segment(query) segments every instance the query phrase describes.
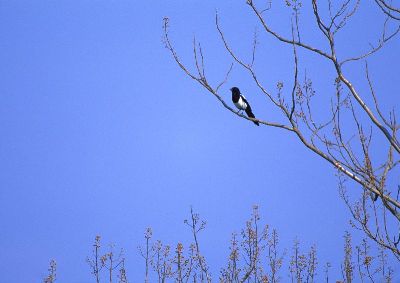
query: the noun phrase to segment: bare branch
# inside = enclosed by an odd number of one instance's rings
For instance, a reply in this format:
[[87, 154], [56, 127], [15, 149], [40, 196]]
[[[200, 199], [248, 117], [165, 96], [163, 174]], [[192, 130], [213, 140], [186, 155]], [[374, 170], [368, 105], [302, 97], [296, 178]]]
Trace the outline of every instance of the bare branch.
[[386, 0], [375, 0], [375, 2], [386, 15], [395, 20], [400, 20], [400, 9], [388, 4]]

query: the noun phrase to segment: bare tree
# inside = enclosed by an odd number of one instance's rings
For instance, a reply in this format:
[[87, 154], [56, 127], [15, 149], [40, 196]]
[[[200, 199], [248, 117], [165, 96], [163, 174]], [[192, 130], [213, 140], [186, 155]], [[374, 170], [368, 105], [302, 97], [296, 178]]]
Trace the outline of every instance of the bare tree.
[[56, 277], [57, 269], [57, 264], [55, 260], [53, 259], [52, 261], [51, 259], [48, 270], [48, 275], [44, 278], [43, 282], [46, 283], [54, 283], [56, 281], [57, 275]]
[[[198, 282], [243, 283], [248, 282], [263, 283], [294, 282], [298, 283], [331, 282], [329, 272], [330, 262], [320, 267], [317, 255], [317, 249], [314, 244], [305, 253], [301, 247], [300, 242], [296, 240], [288, 257], [286, 257], [286, 249], [279, 246], [279, 233], [262, 222], [257, 205], [255, 205], [251, 216], [239, 233], [233, 233], [226, 264], [220, 271], [217, 281], [213, 281], [205, 256], [200, 253], [200, 241], [190, 244], [188, 249], [185, 249], [182, 243], [177, 243], [175, 251], [171, 252], [170, 246], [164, 244], [160, 241], [152, 242], [153, 235], [150, 228], [145, 229], [145, 244], [139, 250], [144, 260], [145, 282], [178, 282], [183, 283]], [[371, 240], [364, 238], [359, 245], [353, 247], [351, 234], [346, 232], [344, 238], [344, 257], [341, 265], [342, 277], [339, 282], [384, 282], [389, 283], [393, 282], [394, 271], [389, 264], [387, 249], [382, 247], [375, 249], [370, 247]], [[118, 283], [127, 283], [125, 260], [121, 250], [117, 258], [114, 254], [112, 245], [107, 253], [101, 255], [100, 244], [100, 236], [96, 236], [94, 246], [92, 258], [87, 259], [94, 278], [94, 282], [113, 282], [116, 277]], [[193, 230], [198, 240], [198, 233], [205, 229], [205, 221], [201, 220], [199, 215], [191, 209], [188, 225], [194, 238]], [[43, 283], [51, 283], [56, 281], [56, 262], [52, 260], [48, 269], [48, 276], [44, 277]], [[118, 274], [114, 278], [114, 272], [118, 267]], [[96, 269], [96, 258], [98, 262]]]
[[209, 269], [205, 261], [204, 257], [201, 253], [200, 251], [200, 247], [198, 237], [199, 232], [200, 232], [205, 228], [206, 224], [206, 222], [200, 219], [198, 214], [194, 212], [192, 208], [190, 210], [191, 216], [190, 220], [185, 220], [184, 223], [188, 226], [190, 227], [192, 234], [194, 242], [194, 259], [200, 268], [200, 282], [211, 282], [211, 276], [209, 272]]
[[350, 283], [352, 282], [354, 273], [354, 264], [352, 260], [352, 256], [353, 252], [351, 241], [351, 237], [350, 233], [346, 232], [344, 237], [345, 241], [344, 250], [344, 259], [341, 267], [342, 271], [342, 275], [344, 279], [344, 281], [342, 282]]
[[[103, 255], [101, 258], [102, 265], [106, 268], [108, 277], [109, 283], [112, 283], [114, 278], [114, 271], [124, 264], [124, 260], [123, 252], [122, 248], [116, 257], [114, 250], [114, 245], [110, 243], [109, 248], [109, 252]], [[123, 267], [122, 272], [120, 268], [119, 271], [119, 276], [118, 276], [120, 280], [122, 279], [126, 280], [126, 275]]]
[[147, 228], [145, 232], [146, 245], [144, 251], [141, 247], [137, 248], [139, 249], [140, 253], [145, 260], [145, 283], [148, 283], [149, 281], [149, 264], [150, 266], [151, 255], [149, 254], [150, 250], [150, 240], [152, 236], [152, 232], [151, 228]]
[[[398, 140], [398, 130], [400, 126], [397, 122], [395, 109], [386, 114], [380, 106], [379, 96], [374, 86], [372, 76], [366, 60], [381, 49], [400, 32], [400, 24], [397, 18], [399, 10], [384, 0], [375, 0], [377, 9], [376, 20], [382, 19], [382, 31], [376, 43], [363, 53], [356, 55], [340, 54], [338, 48], [340, 41], [336, 37], [351, 21], [361, 5], [360, 0], [327, 1], [323, 12], [319, 6], [319, 2], [315, 0], [305, 3], [299, 0], [286, 0], [286, 5], [291, 11], [289, 37], [276, 32], [268, 21], [268, 13], [274, 13], [271, 1], [264, 7], [260, 7], [255, 2], [266, 3], [262, 1], [247, 0], [246, 4], [254, 15], [265, 33], [280, 44], [290, 46], [292, 50], [293, 64], [289, 69], [293, 72], [293, 79], [289, 83], [278, 81], [274, 92], [271, 85], [267, 85], [260, 79], [256, 56], [258, 38], [254, 37], [252, 52], [249, 63], [241, 58], [225, 36], [218, 13], [215, 17], [216, 28], [226, 52], [233, 62], [221, 81], [213, 86], [206, 74], [205, 65], [206, 56], [201, 45], [193, 39], [193, 49], [194, 71], [182, 62], [170, 38], [168, 17], [164, 19], [164, 41], [174, 60], [187, 76], [197, 82], [210, 93], [228, 110], [240, 118], [283, 130], [296, 136], [303, 145], [316, 155], [332, 165], [338, 175], [340, 194], [345, 201], [353, 217], [352, 224], [381, 246], [389, 250], [400, 260], [400, 251], [398, 245], [400, 241], [400, 204], [399, 199], [400, 185], [393, 185], [393, 176], [398, 175], [400, 147]], [[232, 108], [225, 100], [220, 90], [227, 83], [234, 65], [247, 72], [260, 92], [282, 117], [283, 122], [273, 121], [246, 117]], [[330, 82], [325, 82], [326, 88], [321, 95], [314, 87], [312, 78], [305, 72], [300, 70], [300, 50], [316, 55], [316, 57], [329, 62], [334, 76]], [[300, 10], [312, 16], [318, 32], [315, 36], [323, 39], [327, 43], [328, 49], [319, 48], [303, 40], [300, 14]], [[361, 91], [346, 72], [346, 65], [362, 63], [365, 70], [365, 80], [369, 86], [369, 91]], [[353, 180], [361, 188], [358, 200], [349, 198], [345, 184], [347, 180]], [[325, 99], [327, 104], [320, 106], [325, 108], [323, 116], [315, 110], [317, 96]], [[382, 154], [382, 148], [386, 148], [386, 153]], [[372, 107], [366, 101], [372, 100]], [[330, 92], [332, 97], [326, 99]]]
[[119, 279], [118, 283], [128, 283], [127, 275], [126, 274], [125, 263], [125, 259], [124, 257], [121, 261], [121, 263], [119, 271], [118, 279]]
[[183, 221], [190, 229], [193, 238], [193, 242], [185, 252], [185, 247], [181, 242], [176, 245], [175, 253], [172, 254], [170, 245], [165, 245], [158, 239], [154, 244], [151, 240], [152, 236], [151, 228], [146, 228], [145, 237], [146, 242], [144, 247], [139, 247], [140, 252], [145, 261], [145, 282], [150, 282], [150, 274], [152, 270], [156, 273], [157, 281], [160, 283], [168, 282], [168, 279], [172, 279], [176, 282], [184, 283], [191, 282], [211, 282], [212, 278], [206, 261], [200, 250], [199, 233], [205, 229], [206, 222], [200, 219], [199, 215], [191, 209], [190, 214], [190, 219]]
[[107, 272], [106, 276], [109, 283], [112, 283], [115, 277], [114, 271], [118, 269], [117, 279], [118, 277], [119, 282], [128, 282], [127, 279], [125, 267], [125, 259], [123, 254], [123, 250], [121, 249], [117, 257], [114, 253], [114, 245], [110, 244], [109, 248], [109, 252], [101, 255], [101, 238], [98, 234], [95, 238], [95, 241], [93, 245], [92, 257], [87, 257], [86, 261], [90, 267], [92, 273], [97, 283], [101, 283], [101, 272], [104, 268]]
[[[262, 225], [261, 218], [259, 214], [258, 206], [255, 205], [251, 216], [239, 233], [233, 233], [225, 266], [221, 268], [218, 282], [223, 283], [257, 282], [266, 283], [288, 282], [288, 278], [295, 283], [308, 283], [325, 281], [330, 283], [328, 270], [330, 266], [329, 262], [323, 267], [324, 271], [318, 278], [319, 265], [316, 246], [312, 245], [307, 252], [302, 251], [300, 242], [296, 240], [291, 251], [289, 261], [285, 264], [286, 250], [280, 247], [278, 232], [267, 225]], [[187, 253], [181, 243], [176, 244], [175, 254], [171, 254], [169, 246], [165, 245], [160, 241], [156, 241], [153, 245], [152, 252], [149, 252], [153, 269], [149, 269], [148, 278], [151, 278], [151, 270], [155, 273], [158, 282], [213, 282], [205, 257], [201, 254], [201, 267], [198, 252], [201, 243], [191, 245]], [[376, 250], [369, 247], [370, 242], [365, 239], [353, 249], [351, 233], [346, 232], [344, 238], [344, 255], [341, 267], [342, 273], [342, 282], [348, 283], [358, 280], [369, 282], [392, 282], [393, 270], [388, 263], [386, 250], [382, 248]], [[196, 219], [197, 223], [206, 223], [200, 220], [200, 216], [191, 209], [190, 217]], [[188, 226], [193, 234], [192, 225]], [[352, 260], [357, 256], [357, 261]], [[204, 224], [201, 230], [205, 230]], [[375, 250], [375, 256], [371, 253]], [[193, 231], [201, 231], [197, 229]]]
[[95, 241], [93, 245], [92, 258], [87, 257], [87, 262], [91, 268], [92, 273], [96, 279], [96, 283], [100, 283], [100, 272], [104, 266], [103, 262], [99, 259], [101, 258], [100, 251], [100, 242], [101, 238], [98, 234], [95, 238]]
[[[227, 267], [221, 270], [220, 282], [246, 282], [252, 279], [256, 282], [264, 282], [269, 276], [265, 274], [262, 262], [262, 253], [265, 249], [268, 243], [270, 248], [276, 252], [276, 247], [275, 243], [271, 244], [267, 241], [269, 240], [268, 226], [265, 226], [261, 231], [259, 225], [260, 217], [258, 211], [258, 206], [254, 206], [252, 216], [246, 223], [245, 228], [241, 230], [241, 239], [240, 246], [235, 234], [232, 236], [229, 259]], [[269, 253], [269, 265], [273, 264], [272, 268], [275, 279], [277, 279], [277, 274], [280, 267], [276, 261], [277, 257], [273, 257]], [[275, 263], [270, 262], [275, 260]]]

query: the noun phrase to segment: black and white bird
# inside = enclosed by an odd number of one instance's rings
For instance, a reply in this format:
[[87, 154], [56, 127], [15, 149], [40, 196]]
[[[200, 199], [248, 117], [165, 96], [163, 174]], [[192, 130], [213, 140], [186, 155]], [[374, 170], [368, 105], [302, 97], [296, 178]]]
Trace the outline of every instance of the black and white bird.
[[[254, 115], [250, 106], [250, 105], [246, 99], [240, 92], [239, 88], [235, 87], [233, 87], [230, 89], [232, 93], [232, 100], [234, 104], [239, 110], [240, 111], [245, 111], [248, 117], [253, 118], [255, 118], [255, 115]], [[259, 126], [259, 122], [255, 121], [252, 122]]]

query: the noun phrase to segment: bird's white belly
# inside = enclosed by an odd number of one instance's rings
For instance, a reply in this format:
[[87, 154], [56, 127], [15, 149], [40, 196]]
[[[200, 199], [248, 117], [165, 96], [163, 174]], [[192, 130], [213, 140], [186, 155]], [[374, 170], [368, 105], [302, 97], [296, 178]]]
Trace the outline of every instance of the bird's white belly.
[[237, 108], [241, 110], [245, 110], [247, 107], [246, 101], [245, 103], [241, 97], [238, 102], [234, 103]]

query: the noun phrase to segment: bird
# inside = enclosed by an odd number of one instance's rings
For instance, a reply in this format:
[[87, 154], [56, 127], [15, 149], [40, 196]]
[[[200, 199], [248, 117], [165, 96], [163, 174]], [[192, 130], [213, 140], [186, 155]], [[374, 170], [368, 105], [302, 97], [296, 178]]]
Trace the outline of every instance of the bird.
[[[247, 116], [251, 118], [255, 118], [255, 116], [253, 113], [250, 105], [246, 99], [241, 93], [238, 87], [233, 87], [230, 89], [232, 93], [232, 101], [237, 108], [239, 109], [238, 113], [243, 110], [246, 112]], [[258, 126], [259, 126], [259, 122], [258, 121], [254, 121], [252, 122]]]
[[379, 195], [376, 193], [371, 193], [371, 197], [374, 202], [378, 199]]

